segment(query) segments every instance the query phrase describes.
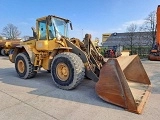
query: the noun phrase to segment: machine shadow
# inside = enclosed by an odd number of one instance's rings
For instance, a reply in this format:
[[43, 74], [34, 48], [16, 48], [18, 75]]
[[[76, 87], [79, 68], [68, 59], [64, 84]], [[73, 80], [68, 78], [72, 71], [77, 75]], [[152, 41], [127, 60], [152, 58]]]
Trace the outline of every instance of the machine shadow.
[[[31, 88], [35, 89], [30, 91], [27, 93], [40, 96], [44, 96], [48, 97], [55, 98], [72, 101], [87, 104], [104, 107], [119, 110], [124, 110], [123, 108], [116, 106], [106, 102], [99, 98], [97, 94], [95, 92], [95, 82], [91, 81], [93, 80], [84, 79], [82, 83], [74, 89], [72, 90], [63, 90], [56, 87], [52, 80], [50, 73], [47, 73], [49, 72], [43, 70], [38, 73], [35, 78], [25, 80], [18, 77], [18, 76], [14, 68], [3, 68], [5, 69], [0, 68], [0, 82], [4, 83], [6, 86], [6, 84], [13, 87], [24, 87]], [[5, 87], [0, 87], [0, 90], [3, 91], [7, 91], [5, 88]], [[4, 85], [2, 84], [0, 85], [0, 86]]]

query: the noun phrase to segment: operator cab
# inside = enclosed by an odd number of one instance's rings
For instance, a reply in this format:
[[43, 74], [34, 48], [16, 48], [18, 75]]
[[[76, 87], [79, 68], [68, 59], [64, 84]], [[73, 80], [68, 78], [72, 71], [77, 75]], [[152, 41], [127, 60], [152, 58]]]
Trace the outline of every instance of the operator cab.
[[37, 50], [52, 50], [58, 46], [55, 42], [55, 40], [60, 40], [62, 36], [63, 37], [68, 37], [68, 25], [70, 22], [70, 27], [72, 31], [72, 25], [70, 21], [70, 20], [62, 18], [55, 16], [50, 15], [46, 17], [44, 17], [37, 19], [37, 39], [36, 46]]
[[65, 19], [55, 16], [50, 16], [49, 14], [49, 16], [38, 19], [37, 18], [38, 25], [38, 29], [37, 27], [39, 40], [54, 40], [52, 39], [56, 38], [60, 39], [61, 36], [68, 37], [68, 23], [72, 24], [71, 23], [69, 20]]

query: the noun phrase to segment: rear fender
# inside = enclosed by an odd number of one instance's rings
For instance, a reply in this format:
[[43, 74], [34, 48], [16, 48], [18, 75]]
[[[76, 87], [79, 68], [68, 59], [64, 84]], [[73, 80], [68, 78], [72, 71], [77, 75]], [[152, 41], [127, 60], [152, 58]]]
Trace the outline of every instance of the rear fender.
[[35, 54], [34, 54], [28, 45], [25, 45], [21, 46], [16, 46], [12, 55], [11, 53], [9, 56], [9, 60], [13, 63], [15, 63], [15, 59], [18, 54], [24, 52], [26, 52], [29, 56], [30, 59], [33, 64], [34, 62]]

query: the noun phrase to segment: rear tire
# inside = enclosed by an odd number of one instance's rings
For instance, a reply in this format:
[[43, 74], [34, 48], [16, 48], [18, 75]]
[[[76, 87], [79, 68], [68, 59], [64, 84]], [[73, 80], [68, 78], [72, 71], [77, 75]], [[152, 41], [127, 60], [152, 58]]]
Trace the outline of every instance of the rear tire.
[[16, 71], [18, 74], [20, 78], [28, 79], [31, 78], [35, 77], [35, 76], [37, 72], [35, 70], [34, 72], [34, 67], [30, 60], [30, 59], [27, 53], [23, 52], [24, 53], [20, 53], [16, 56], [15, 61], [15, 67]]
[[10, 49], [9, 51], [9, 55], [12, 54], [13, 54], [14, 50], [15, 49]]
[[52, 62], [51, 67], [51, 75], [54, 82], [58, 87], [62, 89], [69, 90], [74, 88], [78, 85], [79, 85], [82, 80], [84, 79], [85, 71], [84, 65], [80, 57], [73, 53], [65, 52], [63, 53], [61, 53], [56, 56], [55, 57]]
[[0, 54], [1, 56], [1, 52], [2, 48], [0, 48]]
[[5, 49], [1, 49], [1, 55], [6, 56]]

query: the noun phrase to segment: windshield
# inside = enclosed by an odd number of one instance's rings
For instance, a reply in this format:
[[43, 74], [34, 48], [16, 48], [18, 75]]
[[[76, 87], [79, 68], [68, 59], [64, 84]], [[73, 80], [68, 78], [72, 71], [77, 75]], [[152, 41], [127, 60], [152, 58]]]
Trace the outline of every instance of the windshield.
[[68, 37], [68, 25], [64, 20], [57, 18], [52, 18], [52, 22], [54, 25], [56, 32], [56, 37], [58, 37], [63, 36]]

